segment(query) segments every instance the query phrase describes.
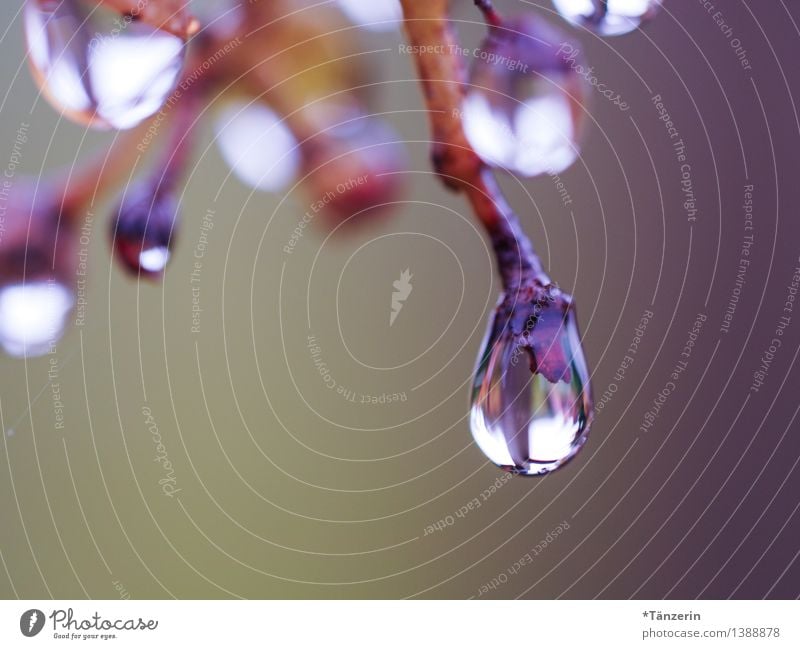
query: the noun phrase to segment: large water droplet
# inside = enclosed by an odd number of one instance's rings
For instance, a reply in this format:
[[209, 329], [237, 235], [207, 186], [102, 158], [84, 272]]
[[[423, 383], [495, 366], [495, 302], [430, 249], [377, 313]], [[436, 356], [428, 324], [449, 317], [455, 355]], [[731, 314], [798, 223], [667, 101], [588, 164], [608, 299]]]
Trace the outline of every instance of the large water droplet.
[[399, 0], [370, 0], [366, 2], [362, 0], [339, 0], [338, 4], [342, 10], [353, 23], [371, 31], [382, 32], [396, 30], [402, 17], [402, 9]]
[[296, 178], [301, 162], [300, 151], [295, 137], [279, 116], [265, 105], [242, 100], [231, 100], [219, 112], [215, 120], [216, 141], [223, 157], [236, 176], [246, 185], [264, 191], [275, 192], [283, 190]]
[[27, 0], [24, 13], [25, 31], [33, 75], [45, 95], [54, 106], [76, 122], [102, 129], [130, 129], [157, 111], [174, 88], [183, 65], [185, 50], [183, 38], [105, 8], [74, 0]]
[[558, 174], [572, 164], [579, 154], [578, 142], [584, 113], [585, 85], [577, 73], [574, 61], [568, 60], [562, 45], [568, 40], [530, 15], [512, 20], [503, 27], [493, 29], [476, 56], [471, 72], [470, 85], [463, 103], [463, 123], [466, 136], [476, 153], [487, 163], [524, 176], [534, 176], [544, 173]]
[[55, 281], [34, 281], [34, 282], [8, 285], [0, 288], [0, 344], [8, 355], [21, 357], [42, 355], [47, 353], [63, 334], [68, 316], [74, 304], [73, 292], [62, 284]]
[[562, 16], [574, 24], [585, 27], [603, 36], [612, 36], [624, 34], [632, 31], [654, 16], [662, 4], [662, 0], [553, 0], [555, 7]]
[[150, 179], [127, 188], [126, 194], [111, 225], [111, 234], [116, 254], [127, 270], [135, 274], [155, 279], [161, 276], [167, 265], [176, 232], [179, 209], [176, 197], [170, 189], [162, 187], [154, 190], [154, 182]]
[[592, 404], [588, 372], [571, 298], [555, 289], [546, 289], [538, 286], [524, 292], [516, 305], [505, 299], [501, 302], [490, 324], [485, 343], [479, 357], [473, 389], [470, 419], [473, 438], [490, 460], [505, 470], [522, 475], [542, 475], [559, 468], [579, 451], [586, 439], [592, 418]]

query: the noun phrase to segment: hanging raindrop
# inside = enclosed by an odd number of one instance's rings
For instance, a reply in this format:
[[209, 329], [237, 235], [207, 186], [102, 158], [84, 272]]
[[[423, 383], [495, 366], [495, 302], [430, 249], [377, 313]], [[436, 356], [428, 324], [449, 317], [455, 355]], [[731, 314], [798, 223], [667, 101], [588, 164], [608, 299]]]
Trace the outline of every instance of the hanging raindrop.
[[129, 188], [111, 225], [111, 236], [115, 250], [123, 264], [131, 273], [154, 279], [160, 278], [168, 263], [177, 227], [179, 209], [177, 200], [171, 188], [162, 186], [154, 190], [153, 180], [147, 180]]
[[179, 36], [108, 9], [78, 0], [25, 0], [24, 22], [30, 62], [34, 78], [50, 102], [73, 121], [99, 129], [124, 129], [131, 128], [158, 111], [175, 86], [182, 68], [185, 54], [185, 42]]
[[583, 121], [585, 84], [577, 73], [574, 60], [568, 59], [563, 48], [566, 38], [531, 15], [526, 15], [491, 28], [488, 36], [478, 54], [471, 70], [470, 85], [463, 102], [463, 123], [466, 136], [476, 153], [488, 164], [528, 177], [544, 173], [557, 174], [569, 167], [579, 155], [578, 142]]
[[11, 187], [6, 203], [0, 239], [0, 346], [10, 356], [31, 357], [49, 353], [63, 336], [72, 310], [75, 304], [75, 279], [78, 256], [76, 251], [77, 235], [72, 218], [68, 211], [63, 213], [61, 201], [49, 192], [39, 190], [36, 182], [19, 178]]
[[502, 298], [490, 323], [485, 342], [479, 357], [473, 387], [470, 419], [472, 434], [477, 444], [492, 462], [509, 472], [529, 476], [546, 474], [562, 466], [578, 452], [586, 440], [592, 417], [592, 403], [588, 369], [583, 353], [572, 298], [553, 287], [536, 283]]
[[297, 176], [301, 161], [300, 152], [296, 138], [276, 113], [261, 103], [242, 100], [233, 100], [226, 103], [216, 116], [215, 125], [216, 141], [223, 158], [239, 180], [248, 186], [262, 191], [275, 192], [285, 189]]
[[629, 33], [654, 16], [662, 5], [662, 0], [553, 0], [555, 8], [562, 16], [573, 24], [587, 28], [603, 36], [614, 36]]

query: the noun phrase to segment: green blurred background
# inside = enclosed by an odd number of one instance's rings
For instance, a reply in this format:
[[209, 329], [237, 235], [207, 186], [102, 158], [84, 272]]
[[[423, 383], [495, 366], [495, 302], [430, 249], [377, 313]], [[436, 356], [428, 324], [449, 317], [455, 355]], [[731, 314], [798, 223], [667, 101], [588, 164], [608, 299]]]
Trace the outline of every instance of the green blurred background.
[[[461, 197], [447, 192], [429, 171], [426, 116], [408, 55], [399, 53], [400, 34], [361, 36], [370, 68], [384, 82], [374, 94], [372, 110], [386, 113], [408, 144], [407, 189], [391, 215], [367, 215], [363, 227], [331, 237], [324, 216], [312, 223], [289, 256], [282, 250], [312, 199], [298, 190], [285, 197], [251, 192], [227, 173], [208, 120], [182, 200], [184, 226], [164, 283], [139, 283], [111, 264], [106, 221], [111, 204], [96, 204], [86, 322], [69, 330], [52, 356], [28, 361], [0, 358], [0, 411], [5, 434], [0, 451], [0, 595], [7, 598], [230, 598], [797, 597], [799, 588], [797, 357], [800, 321], [791, 324], [760, 392], [749, 390], [763, 351], [770, 343], [800, 252], [797, 217], [800, 127], [794, 102], [800, 82], [796, 58], [800, 12], [795, 3], [720, 1], [719, 6], [753, 65], [744, 71], [727, 38], [700, 2], [665, 0], [665, 11], [642, 32], [606, 41], [566, 26], [604, 82], [632, 106], [626, 113], [594, 93], [582, 159], [561, 176], [573, 203], [565, 207], [553, 179], [501, 179], [553, 278], [576, 297], [597, 402], [611, 383], [617, 391], [598, 414], [588, 445], [571, 465], [543, 479], [507, 479], [473, 446], [467, 419], [469, 381], [486, 323], [499, 289], [487, 243]], [[20, 123], [31, 124], [19, 172], [33, 175], [84, 158], [112, 140], [65, 122], [37, 93], [26, 66], [19, 2], [3, 3], [0, 151], [11, 151]], [[752, 262], [729, 334], [719, 329], [736, 277], [743, 231], [743, 191], [754, 184], [755, 240]], [[696, 223], [687, 222], [679, 162], [650, 98], [660, 93], [687, 147], [698, 211]], [[639, 427], [676, 364], [698, 312], [708, 317], [688, 367], [649, 431]], [[191, 269], [207, 211], [214, 211], [202, 264], [200, 333], [193, 333]], [[453, 2], [463, 43], [475, 47], [482, 33], [470, 1]], [[392, 283], [408, 267], [414, 288], [393, 326], [389, 326]], [[163, 494], [164, 471], [143, 408], [149, 408], [174, 470], [174, 496]], [[644, 312], [654, 313], [625, 379], [614, 379]], [[65, 426], [55, 427], [50, 358], [56, 358]], [[547, 2], [502, 2], [505, 11], [530, 10], [558, 23]], [[314, 359], [324, 362], [335, 384], [354, 394], [354, 402], [326, 386]], [[362, 398], [403, 395], [391, 403], [362, 403]]]

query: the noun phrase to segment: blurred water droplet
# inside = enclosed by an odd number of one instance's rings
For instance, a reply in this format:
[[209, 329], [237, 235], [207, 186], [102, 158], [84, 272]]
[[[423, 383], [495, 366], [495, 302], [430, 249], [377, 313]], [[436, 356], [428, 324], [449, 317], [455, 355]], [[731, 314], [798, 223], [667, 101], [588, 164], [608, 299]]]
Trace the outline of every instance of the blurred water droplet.
[[563, 17], [574, 24], [587, 28], [603, 36], [612, 36], [624, 34], [632, 31], [654, 16], [662, 4], [662, 0], [553, 0], [554, 6]]
[[216, 142], [225, 161], [240, 181], [250, 187], [264, 191], [275, 192], [285, 189], [297, 176], [301, 162], [300, 152], [296, 139], [277, 114], [261, 103], [252, 103], [242, 100], [233, 100], [226, 103], [217, 115], [215, 122]]
[[339, 6], [351, 22], [370, 31], [381, 32], [396, 30], [402, 17], [402, 9], [399, 0], [339, 0]]
[[509, 21], [505, 28], [492, 29], [472, 67], [469, 86], [463, 104], [463, 123], [466, 136], [478, 155], [487, 163], [528, 177], [546, 173], [557, 174], [569, 167], [579, 155], [578, 141], [582, 124], [585, 87], [573, 64], [559, 50], [566, 39], [530, 15]]
[[7, 285], [0, 289], [0, 344], [9, 355], [20, 357], [45, 355], [62, 336], [66, 325], [66, 319], [74, 304], [74, 293], [65, 286], [54, 281], [34, 281], [36, 282]]
[[540, 289], [531, 299], [512, 306], [501, 303], [489, 326], [484, 346], [479, 356], [474, 383], [470, 418], [472, 434], [477, 444], [492, 462], [510, 472], [528, 476], [546, 474], [562, 466], [579, 451], [586, 439], [592, 418], [592, 405], [588, 370], [581, 345], [574, 309], [569, 297], [557, 292], [545, 300]]
[[172, 191], [165, 187], [154, 189], [156, 183], [150, 179], [136, 184], [128, 189], [124, 198], [111, 225], [111, 235], [117, 257], [131, 273], [154, 279], [160, 278], [168, 263], [178, 223], [178, 203]]
[[24, 16], [25, 30], [33, 76], [50, 102], [67, 116], [79, 123], [102, 129], [114, 128], [121, 129], [131, 128], [158, 111], [174, 88], [183, 65], [185, 50], [184, 40], [165, 31], [104, 8], [74, 0], [26, 0]]

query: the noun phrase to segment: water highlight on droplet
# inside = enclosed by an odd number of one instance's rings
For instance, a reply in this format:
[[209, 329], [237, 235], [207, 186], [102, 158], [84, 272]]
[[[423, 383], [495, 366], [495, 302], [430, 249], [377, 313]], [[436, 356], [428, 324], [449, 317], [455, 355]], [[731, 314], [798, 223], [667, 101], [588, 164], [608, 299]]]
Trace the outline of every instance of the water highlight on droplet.
[[573, 24], [587, 28], [603, 36], [616, 36], [629, 33], [654, 16], [662, 5], [662, 0], [552, 0], [556, 10], [566, 19]]
[[7, 354], [17, 357], [31, 357], [46, 354], [62, 336], [66, 325], [67, 317], [74, 305], [74, 295], [72, 291], [60, 283], [50, 280], [38, 280], [33, 282], [8, 285], [0, 288], [0, 344]]

